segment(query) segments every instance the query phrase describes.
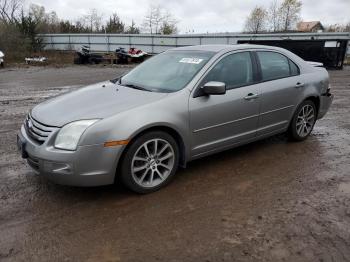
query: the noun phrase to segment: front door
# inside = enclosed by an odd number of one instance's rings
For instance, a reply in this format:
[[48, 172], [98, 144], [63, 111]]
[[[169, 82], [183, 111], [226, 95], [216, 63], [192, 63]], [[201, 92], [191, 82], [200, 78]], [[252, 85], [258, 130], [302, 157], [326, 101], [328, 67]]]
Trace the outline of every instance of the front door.
[[228, 54], [216, 63], [202, 81], [198, 88], [211, 81], [225, 82], [227, 90], [226, 94], [220, 95], [201, 95], [196, 89], [193, 96], [190, 97], [189, 105], [190, 117], [190, 123], [192, 134], [192, 156], [195, 157], [210, 152], [226, 148], [238, 143], [246, 141], [255, 137], [258, 124], [259, 110], [259, 86], [255, 84], [254, 73], [255, 68], [253, 65], [250, 52], [240, 52], [238, 53]]

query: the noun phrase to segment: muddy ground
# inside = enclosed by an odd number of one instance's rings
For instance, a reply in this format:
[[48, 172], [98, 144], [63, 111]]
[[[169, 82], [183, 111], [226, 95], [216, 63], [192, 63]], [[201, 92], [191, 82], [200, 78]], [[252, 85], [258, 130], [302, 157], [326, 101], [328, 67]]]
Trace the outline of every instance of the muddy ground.
[[187, 169], [179, 171], [173, 183], [160, 191], [149, 195], [135, 195], [122, 187], [74, 188], [55, 185], [35, 175], [20, 157], [16, 150], [16, 134], [29, 108], [49, 97], [121, 74], [125, 69], [96, 67], [44, 68], [31, 68], [0, 70], [0, 261], [350, 261], [350, 69], [330, 72], [332, 85], [335, 96], [334, 104], [326, 117], [317, 123], [311, 136], [307, 141], [299, 143], [288, 142], [284, 136], [278, 136], [189, 163]]

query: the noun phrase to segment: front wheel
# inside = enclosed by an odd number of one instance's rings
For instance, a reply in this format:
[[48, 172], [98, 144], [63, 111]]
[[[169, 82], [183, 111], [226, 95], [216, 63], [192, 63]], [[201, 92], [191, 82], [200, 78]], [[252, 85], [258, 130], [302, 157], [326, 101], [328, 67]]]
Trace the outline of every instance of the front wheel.
[[140, 193], [148, 193], [153, 192], [168, 184], [174, 176], [178, 166], [179, 160], [179, 148], [174, 138], [168, 134], [160, 131], [152, 131], [154, 132], [147, 133], [137, 138], [130, 146], [127, 150], [122, 160], [121, 167], [121, 178], [124, 185], [133, 191]]
[[298, 141], [302, 141], [306, 139], [310, 134], [316, 122], [317, 116], [316, 106], [315, 105], [313, 101], [307, 100], [300, 104], [295, 113], [292, 120], [289, 131], [289, 134], [292, 139]]

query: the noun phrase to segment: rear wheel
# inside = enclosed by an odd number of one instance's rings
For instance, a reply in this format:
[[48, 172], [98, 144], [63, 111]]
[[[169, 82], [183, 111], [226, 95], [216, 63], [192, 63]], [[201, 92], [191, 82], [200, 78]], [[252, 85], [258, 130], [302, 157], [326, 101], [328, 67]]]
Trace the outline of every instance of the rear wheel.
[[140, 193], [148, 193], [153, 192], [168, 184], [173, 177], [177, 169], [179, 160], [179, 151], [178, 146], [174, 138], [168, 134], [160, 131], [152, 131], [154, 132], [147, 133], [137, 138], [130, 146], [127, 150], [122, 160], [121, 167], [121, 178], [124, 185], [133, 191]]
[[294, 115], [290, 126], [289, 133], [290, 137], [294, 140], [298, 141], [302, 141], [306, 139], [310, 134], [311, 133], [316, 122], [317, 117], [317, 113], [315, 103], [310, 100], [306, 100], [298, 107]]

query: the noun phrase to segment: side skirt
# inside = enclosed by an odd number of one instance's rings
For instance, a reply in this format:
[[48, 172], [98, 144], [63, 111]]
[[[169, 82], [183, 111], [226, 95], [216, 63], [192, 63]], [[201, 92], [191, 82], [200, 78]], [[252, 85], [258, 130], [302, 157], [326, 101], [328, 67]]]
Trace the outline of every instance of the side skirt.
[[232, 144], [219, 148], [214, 149], [209, 151], [194, 155], [191, 158], [188, 162], [197, 159], [210, 155], [224, 151], [234, 148], [244, 145], [273, 136], [279, 134], [283, 133], [287, 131], [287, 128], [283, 128], [272, 132], [255, 137], [251, 139], [240, 142], [239, 142]]

